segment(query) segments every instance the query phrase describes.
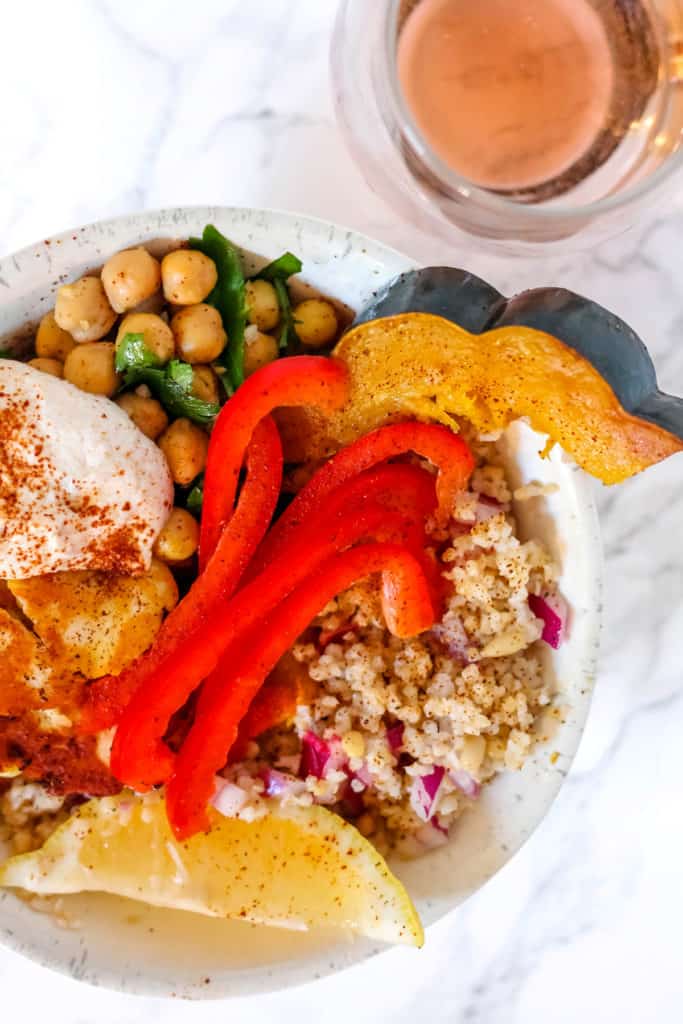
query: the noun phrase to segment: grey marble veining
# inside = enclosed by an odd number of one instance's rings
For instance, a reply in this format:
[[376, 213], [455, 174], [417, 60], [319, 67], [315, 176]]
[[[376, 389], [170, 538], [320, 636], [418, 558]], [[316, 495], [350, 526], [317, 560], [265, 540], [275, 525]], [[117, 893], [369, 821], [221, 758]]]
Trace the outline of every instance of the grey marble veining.
[[[222, 1021], [228, 1013], [246, 1024], [316, 1019], [324, 1023], [431, 1020], [447, 1024], [542, 1024], [676, 1022], [681, 1019], [680, 923], [683, 918], [683, 805], [678, 757], [683, 731], [683, 555], [680, 522], [683, 505], [683, 456], [615, 490], [599, 489], [606, 555], [605, 626], [599, 681], [584, 740], [566, 785], [544, 824], [516, 858], [478, 895], [431, 933], [429, 947], [421, 955], [398, 949], [343, 976], [282, 994], [227, 1005], [177, 1006], [91, 990], [46, 972], [8, 952], [0, 952], [2, 1011], [57, 1024]], [[524, 262], [491, 255], [470, 243], [450, 248], [417, 234], [368, 190], [347, 154], [332, 115], [326, 57], [335, 0], [201, 1], [191, 7], [176, 0], [116, 3], [111, 0], [26, 1], [4, 6], [0, 46], [0, 138], [0, 250], [3, 254], [58, 230], [133, 209], [187, 203], [248, 204], [291, 208], [348, 224], [427, 262], [465, 265], [507, 292], [553, 282], [585, 293], [622, 315], [648, 343], [665, 389], [683, 393], [683, 212], [679, 204], [593, 252]]]

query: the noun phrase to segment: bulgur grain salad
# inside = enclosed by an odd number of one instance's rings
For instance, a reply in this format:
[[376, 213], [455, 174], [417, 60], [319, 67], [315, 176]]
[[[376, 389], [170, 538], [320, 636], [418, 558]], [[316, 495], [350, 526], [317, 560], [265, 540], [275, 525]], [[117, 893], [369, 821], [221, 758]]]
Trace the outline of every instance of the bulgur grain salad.
[[[289, 252], [246, 279], [239, 251], [211, 225], [201, 237], [160, 251], [141, 246], [114, 254], [100, 271], [58, 288], [55, 307], [39, 323], [30, 352], [5, 351], [0, 366], [0, 647], [0, 847], [14, 855], [0, 867], [0, 884], [42, 896], [97, 889], [196, 912], [292, 927], [332, 924], [389, 941], [422, 943], [421, 925], [408, 895], [382, 857], [415, 857], [457, 838], [456, 822], [499, 772], [520, 770], [534, 746], [540, 719], [554, 698], [540, 655], [544, 644], [557, 648], [566, 637], [570, 613], [557, 585], [558, 568], [539, 540], [519, 540], [513, 505], [543, 492], [533, 484], [512, 492], [498, 440], [507, 423], [528, 412], [519, 389], [499, 407], [471, 358], [458, 391], [435, 356], [423, 372], [400, 378], [401, 359], [426, 358], [430, 330], [465, 350], [471, 336], [436, 317], [392, 317], [346, 330], [350, 316], [337, 302], [301, 291], [299, 260]], [[494, 333], [480, 344], [482, 365], [497, 352]]]

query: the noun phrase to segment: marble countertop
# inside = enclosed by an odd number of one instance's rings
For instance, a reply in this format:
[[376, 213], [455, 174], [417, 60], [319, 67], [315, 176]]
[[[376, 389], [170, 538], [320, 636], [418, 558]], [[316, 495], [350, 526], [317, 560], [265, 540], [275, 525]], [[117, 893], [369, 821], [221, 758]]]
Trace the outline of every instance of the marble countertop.
[[[93, 990], [39, 968], [7, 951], [0, 951], [0, 1002], [5, 1018], [46, 1019], [52, 1024], [223, 1021], [228, 1013], [246, 1024], [318, 1019], [325, 1023], [427, 1020], [452, 1024], [573, 1024], [577, 1021], [627, 1024], [680, 1022], [683, 976], [680, 966], [683, 911], [683, 804], [677, 751], [683, 735], [683, 554], [677, 524], [683, 502], [682, 463], [676, 459], [617, 489], [599, 492], [606, 556], [605, 628], [598, 685], [585, 737], [565, 787], [544, 824], [511, 863], [472, 900], [431, 932], [428, 946], [418, 957], [395, 951], [350, 973], [299, 989], [230, 1004], [176, 1005]], [[336, 0], [201, 1], [193, 6], [174, 0], [116, 3], [111, 0], [26, 1], [5, 6], [0, 44], [0, 249], [3, 254], [65, 228], [131, 210], [181, 204], [238, 204], [290, 208], [356, 227], [424, 261], [465, 265], [510, 292], [530, 285], [561, 284], [589, 295], [623, 315], [649, 343], [665, 389], [683, 391], [683, 208], [678, 204], [590, 254], [529, 261], [505, 260], [478, 252], [475, 243], [448, 249], [403, 224], [367, 187], [348, 156], [333, 118], [326, 59]]]

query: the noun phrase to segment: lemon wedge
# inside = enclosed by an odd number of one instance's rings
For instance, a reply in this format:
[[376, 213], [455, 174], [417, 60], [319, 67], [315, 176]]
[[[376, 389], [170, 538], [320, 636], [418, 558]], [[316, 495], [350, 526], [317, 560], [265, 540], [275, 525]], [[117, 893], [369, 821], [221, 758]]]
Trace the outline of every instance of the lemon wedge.
[[36, 851], [11, 858], [0, 869], [0, 886], [21, 888], [37, 894], [63, 894], [87, 891], [109, 892], [159, 906], [289, 928], [338, 927], [381, 941], [421, 946], [424, 932], [407, 892], [372, 845], [352, 825], [321, 807], [282, 808], [274, 803], [265, 816], [249, 822], [212, 813], [212, 830], [181, 843], [175, 841], [168, 824], [162, 794], [153, 792], [141, 797], [127, 793], [92, 800], [82, 806]]

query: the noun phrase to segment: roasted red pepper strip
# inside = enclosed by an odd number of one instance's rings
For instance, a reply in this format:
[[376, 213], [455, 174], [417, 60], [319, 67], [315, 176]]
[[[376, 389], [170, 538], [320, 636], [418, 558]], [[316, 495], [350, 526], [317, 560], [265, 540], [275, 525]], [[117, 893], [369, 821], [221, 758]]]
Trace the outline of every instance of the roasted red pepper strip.
[[[238, 739], [231, 752], [231, 761], [240, 761], [244, 756], [249, 740], [292, 717], [299, 703], [307, 702], [315, 685], [306, 671], [291, 655], [282, 658], [255, 697], [240, 728]], [[423, 523], [418, 520], [384, 514], [377, 528], [373, 532], [373, 540], [402, 545], [414, 554], [424, 572], [431, 595], [435, 621], [440, 616], [439, 609], [443, 595], [442, 578], [437, 564], [424, 549], [426, 537]], [[229, 679], [236, 654], [232, 642], [222, 655], [217, 666], [203, 685], [199, 705], [200, 715], [210, 702], [213, 692], [222, 688], [225, 680]], [[326, 640], [328, 644], [349, 630], [348, 624]], [[391, 599], [383, 594], [384, 603], [390, 605]], [[250, 622], [253, 616], [248, 616], [243, 622]]]
[[428, 586], [418, 562], [403, 546], [389, 544], [365, 544], [325, 561], [279, 605], [266, 622], [255, 628], [244, 645], [244, 654], [234, 666], [229, 684], [221, 688], [198, 716], [178, 756], [174, 773], [167, 785], [166, 796], [168, 817], [176, 837], [181, 840], [210, 827], [206, 807], [212, 793], [215, 773], [224, 765], [229, 751], [235, 741], [239, 724], [268, 673], [325, 604], [358, 580], [382, 571], [386, 591], [394, 597], [393, 629], [403, 636], [414, 636], [433, 625], [433, 609]]
[[[404, 465], [387, 465], [362, 474], [338, 488], [323, 501], [318, 527], [322, 532], [315, 536], [316, 522], [312, 521], [293, 532], [280, 559], [286, 558], [289, 591], [321, 562], [361, 539], [400, 544], [407, 548], [420, 564], [429, 587], [436, 619], [442, 596], [439, 566], [430, 558], [424, 548], [426, 540], [424, 519], [435, 506], [433, 478], [419, 467]], [[204, 683], [199, 702], [200, 711], [229, 674], [238, 655], [244, 632], [275, 607], [271, 596], [265, 603], [258, 587], [270, 594], [277, 593], [273, 575], [266, 570], [232, 601], [240, 624], [239, 633], [224, 651], [216, 668]], [[382, 602], [385, 619], [390, 620], [393, 613], [394, 595], [383, 584]], [[376, 498], [380, 485], [385, 491], [380, 495], [390, 507], [395, 503], [405, 514], [391, 513], [366, 496], [371, 492]], [[330, 524], [336, 515], [341, 525], [336, 533], [330, 532]], [[399, 493], [392, 492], [391, 486], [399, 488]]]
[[411, 451], [427, 459], [439, 469], [436, 487], [440, 517], [445, 521], [450, 517], [456, 495], [466, 487], [474, 466], [474, 458], [462, 437], [443, 425], [412, 421], [382, 427], [362, 437], [337, 453], [319, 469], [302, 489], [275, 525], [262, 545], [250, 570], [251, 576], [270, 560], [285, 542], [290, 530], [305, 520], [311, 510], [318, 505], [322, 497], [357, 473], [388, 459]]
[[[224, 654], [228, 668], [248, 629], [262, 621], [282, 599], [324, 559], [373, 533], [404, 542], [423, 555], [424, 518], [435, 505], [433, 478], [418, 466], [388, 465], [358, 476], [322, 501], [319, 511], [291, 535], [285, 551], [258, 577], [242, 588], [233, 598], [214, 607], [209, 617], [184, 645], [167, 656], [139, 688], [120, 720], [112, 749], [112, 773], [122, 781], [140, 790], [165, 780], [172, 764], [171, 754], [161, 741], [173, 712], [183, 705], [198, 684], [211, 674]], [[400, 517], [375, 500], [380, 493], [392, 500], [411, 501]], [[382, 596], [386, 618], [393, 622], [394, 596], [388, 593]]]
[[199, 551], [200, 571], [206, 565], [224, 526], [231, 516], [244, 454], [256, 425], [276, 407], [305, 405], [331, 411], [341, 408], [348, 395], [348, 376], [344, 363], [322, 356], [296, 356], [269, 364], [251, 375], [223, 407], [213, 427], [206, 468]]
[[278, 432], [272, 417], [268, 416], [257, 425], [247, 451], [247, 474], [234, 512], [205, 571], [198, 577], [188, 593], [165, 620], [151, 648], [117, 676], [104, 676], [86, 688], [80, 728], [80, 732], [95, 732], [113, 725], [142, 683], [192, 632], [203, 621], [211, 615], [216, 603], [231, 596], [271, 519], [279, 496], [282, 474], [282, 450]]

